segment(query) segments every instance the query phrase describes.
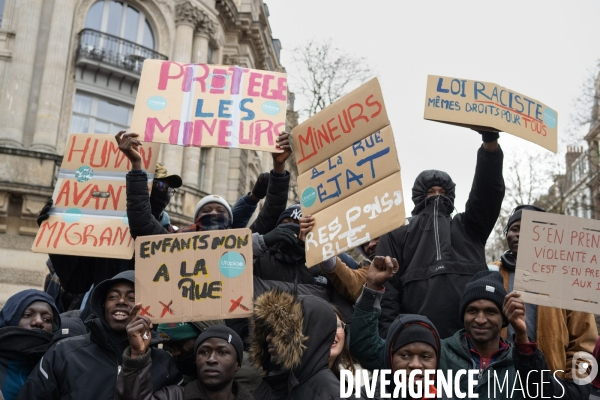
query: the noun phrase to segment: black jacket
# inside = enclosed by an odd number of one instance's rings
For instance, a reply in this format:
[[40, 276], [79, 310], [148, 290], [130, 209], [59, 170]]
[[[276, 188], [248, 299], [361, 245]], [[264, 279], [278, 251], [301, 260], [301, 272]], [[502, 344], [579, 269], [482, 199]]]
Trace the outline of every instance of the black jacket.
[[[312, 296], [296, 296], [280, 291], [272, 291], [264, 294], [256, 300], [252, 322], [253, 333], [250, 342], [250, 355], [256, 367], [267, 369], [267, 374], [263, 379], [263, 383], [252, 393], [255, 399], [275, 400], [282, 399], [304, 400], [309, 399], [340, 399], [340, 384], [336, 376], [328, 368], [328, 360], [336, 329], [336, 318], [332, 308], [322, 299]], [[277, 348], [280, 372], [270, 374], [272, 361], [266, 346], [266, 338], [272, 328], [276, 335], [272, 342]]]
[[[133, 271], [128, 271], [98, 285], [94, 290], [91, 298], [93, 315], [86, 321], [90, 334], [69, 338], [59, 342], [50, 348], [33, 371], [18, 395], [17, 400], [92, 399], [106, 400], [114, 398], [115, 386], [121, 367], [123, 350], [129, 345], [127, 337], [116, 333], [109, 328], [104, 318], [103, 304], [108, 290], [116, 281], [125, 280], [134, 283]], [[158, 349], [152, 349], [152, 363], [151, 375], [155, 391], [166, 385], [176, 385], [183, 380], [170, 354]]]
[[[396, 257], [401, 269], [386, 285], [386, 293], [382, 301], [382, 314], [380, 318], [380, 333], [384, 338], [389, 326], [398, 314], [418, 314], [426, 316], [434, 323], [442, 338], [449, 337], [464, 326], [459, 317], [459, 302], [465, 286], [474, 274], [487, 269], [484, 249], [487, 239], [492, 231], [499, 214], [505, 190], [502, 173], [503, 155], [501, 148], [494, 152], [488, 152], [481, 147], [478, 151], [475, 175], [465, 210], [452, 218], [454, 195], [454, 184], [446, 173], [434, 170], [421, 173], [415, 182], [413, 189], [414, 210], [407, 224], [381, 237], [376, 250], [377, 255]], [[427, 190], [433, 186], [442, 186], [446, 191], [446, 196], [427, 197]]]
[[277, 225], [278, 218], [285, 209], [287, 205], [290, 179], [290, 174], [286, 170], [283, 176], [276, 176], [272, 170], [269, 177], [269, 182], [264, 205], [255, 221], [250, 226], [251, 232], [263, 235], [274, 229]]
[[140, 236], [163, 234], [173, 233], [169, 229], [165, 228], [153, 215], [149, 195], [147, 174], [144, 172], [130, 172], [126, 176], [127, 212], [127, 216], [131, 234], [134, 239]]

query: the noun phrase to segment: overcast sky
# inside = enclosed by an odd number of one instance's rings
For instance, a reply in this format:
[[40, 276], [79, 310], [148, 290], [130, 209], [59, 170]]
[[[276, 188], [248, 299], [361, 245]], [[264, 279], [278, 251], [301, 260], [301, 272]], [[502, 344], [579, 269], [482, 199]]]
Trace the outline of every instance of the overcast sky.
[[[600, 1], [460, 1], [292, 0], [267, 0], [273, 36], [282, 42], [282, 64], [290, 69], [292, 48], [306, 43], [310, 39], [331, 38], [335, 46], [358, 56], [364, 56], [379, 77], [392, 127], [395, 133], [401, 166], [407, 213], [412, 209], [411, 188], [418, 173], [426, 169], [440, 169], [449, 173], [457, 185], [456, 209], [463, 211], [473, 177], [477, 150], [481, 142], [480, 135], [471, 130], [424, 120], [423, 114], [427, 74], [434, 74], [493, 82], [537, 99], [557, 111], [559, 115], [559, 137], [566, 127], [573, 99], [581, 93], [581, 86], [600, 55]], [[505, 154], [526, 150], [530, 152], [546, 151], [531, 143], [504, 133], [499, 138]]]

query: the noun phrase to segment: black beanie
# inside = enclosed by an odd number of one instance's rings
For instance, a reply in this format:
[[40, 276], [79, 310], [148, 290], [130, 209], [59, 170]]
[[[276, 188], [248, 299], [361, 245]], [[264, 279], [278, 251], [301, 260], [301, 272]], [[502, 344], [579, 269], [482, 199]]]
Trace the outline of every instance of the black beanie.
[[198, 348], [205, 340], [212, 338], [219, 338], [223, 339], [232, 345], [236, 349], [237, 355], [237, 360], [240, 366], [242, 365], [243, 353], [243, 343], [239, 335], [232, 329], [226, 326], [222, 325], [215, 325], [211, 326], [201, 333], [196, 340], [194, 350], [194, 357], [196, 356]]
[[428, 344], [433, 347], [437, 357], [439, 357], [438, 350], [439, 344], [434, 332], [432, 329], [421, 322], [411, 322], [401, 329], [393, 343], [392, 350], [392, 354], [402, 347], [415, 342], [422, 342]]
[[277, 225], [279, 225], [283, 219], [288, 218], [290, 218], [298, 220], [302, 217], [302, 211], [299, 203], [295, 203], [284, 210], [277, 220]]
[[481, 271], [476, 274], [473, 277], [465, 287], [460, 304], [460, 320], [464, 322], [464, 317], [465, 311], [468, 305], [473, 302], [482, 299], [488, 300], [494, 302], [498, 307], [500, 313], [504, 316], [502, 312], [503, 308], [503, 303], [507, 293], [504, 287], [503, 277], [499, 272], [493, 271]]
[[506, 234], [510, 228], [513, 223], [522, 219], [522, 210], [529, 210], [541, 212], [546, 212], [546, 210], [542, 208], [530, 205], [520, 205], [515, 207], [512, 212], [506, 225], [504, 229], [504, 234]]

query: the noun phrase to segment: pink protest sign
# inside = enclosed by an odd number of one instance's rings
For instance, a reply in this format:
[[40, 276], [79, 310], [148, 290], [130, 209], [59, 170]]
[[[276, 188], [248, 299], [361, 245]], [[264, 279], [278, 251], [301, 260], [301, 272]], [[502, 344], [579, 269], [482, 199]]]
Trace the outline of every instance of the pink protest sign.
[[241, 67], [198, 64], [182, 64], [170, 61], [145, 60], [143, 68], [130, 131], [140, 134], [143, 141], [173, 144], [183, 146], [240, 148], [276, 152], [275, 140], [285, 129], [287, 97], [287, 74], [269, 71], [255, 70]]

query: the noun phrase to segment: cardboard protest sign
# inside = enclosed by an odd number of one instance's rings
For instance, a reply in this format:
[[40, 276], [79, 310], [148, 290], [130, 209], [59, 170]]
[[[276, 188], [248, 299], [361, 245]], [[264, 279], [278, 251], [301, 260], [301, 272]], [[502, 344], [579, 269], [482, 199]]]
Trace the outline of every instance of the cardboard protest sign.
[[298, 177], [298, 185], [304, 192], [302, 204], [304, 213], [312, 215], [328, 207], [374, 183], [400, 170], [398, 158], [391, 126], [386, 127], [359, 141]]
[[527, 96], [493, 83], [432, 75], [428, 75], [424, 119], [484, 130], [493, 129], [506, 132], [537, 144], [555, 153], [558, 145], [557, 132], [557, 112], [544, 104]]
[[516, 268], [514, 289], [522, 293], [522, 298], [525, 302], [539, 305], [600, 314], [600, 221], [527, 210], [522, 213], [519, 243], [519, 251]]
[[400, 172], [398, 171], [384, 179], [333, 205], [314, 215], [316, 224], [306, 238], [306, 263], [311, 266], [315, 265], [331, 257], [367, 242], [403, 225], [405, 221], [404, 201], [402, 193]]
[[389, 125], [389, 121], [378, 80], [374, 78], [335, 102], [293, 129], [293, 147], [298, 166], [298, 172], [301, 174], [345, 149], [354, 143]]
[[235, 229], [231, 230], [203, 231], [175, 234], [138, 237], [135, 242], [136, 252], [136, 272], [135, 280], [136, 302], [142, 302], [142, 314], [147, 315], [153, 323], [182, 322], [249, 317], [252, 313], [253, 303], [253, 275], [252, 234], [249, 229]]
[[[131, 167], [130, 162], [120, 150], [112, 135], [92, 134], [71, 134], [68, 139], [66, 148], [53, 195], [54, 202], [48, 218], [39, 229], [32, 248], [33, 252], [43, 253], [130, 259], [133, 255], [133, 240], [130, 234], [126, 212], [126, 187], [125, 176]], [[161, 144], [148, 143], [141, 147], [142, 165], [150, 177], [149, 187], [150, 189]]]
[[405, 214], [400, 175], [400, 167], [393, 134], [388, 118], [378, 80], [375, 78], [345, 96], [295, 128], [292, 133], [293, 147], [299, 170], [298, 184], [303, 215], [314, 215], [315, 225], [305, 240], [307, 265], [312, 266], [401, 226], [405, 220]]
[[285, 129], [287, 103], [287, 74], [240, 67], [198, 64], [182, 64], [174, 62], [148, 59], [144, 63], [130, 130], [139, 133], [144, 141], [174, 144], [184, 146], [240, 148], [276, 152], [275, 140]]

